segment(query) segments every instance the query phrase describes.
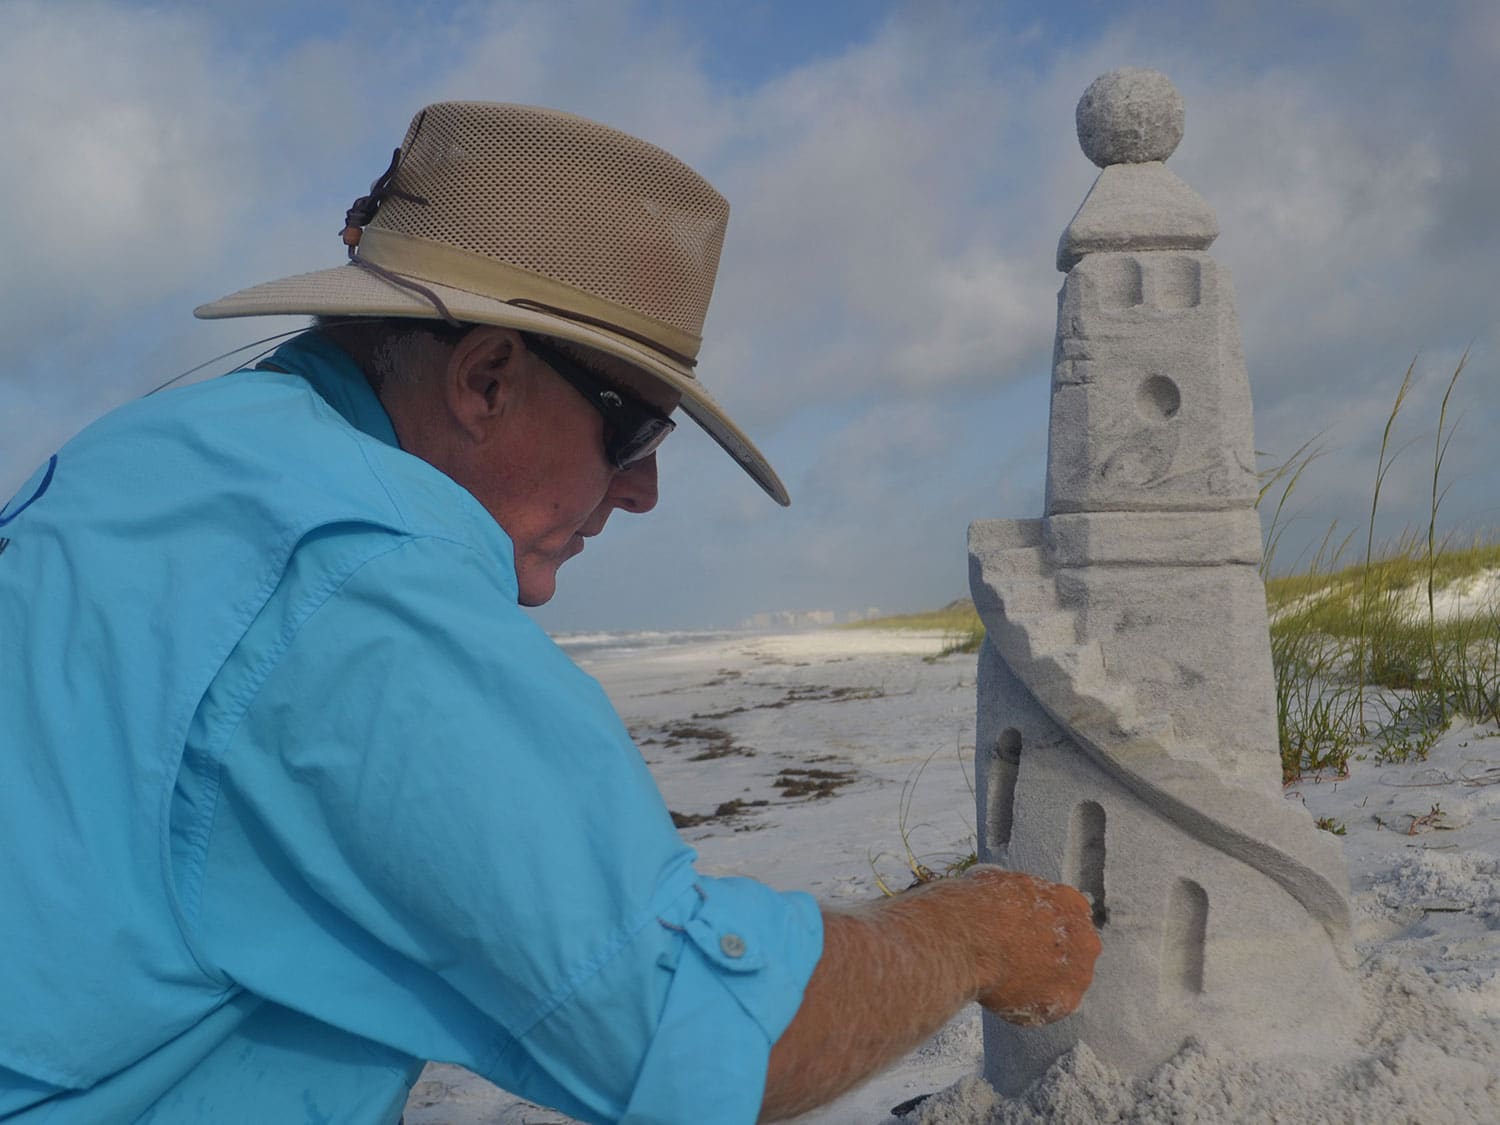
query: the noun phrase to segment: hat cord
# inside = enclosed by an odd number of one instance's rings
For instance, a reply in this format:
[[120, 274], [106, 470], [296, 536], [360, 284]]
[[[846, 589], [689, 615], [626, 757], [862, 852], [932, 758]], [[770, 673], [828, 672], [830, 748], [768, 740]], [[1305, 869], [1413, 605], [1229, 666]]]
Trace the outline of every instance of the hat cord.
[[441, 298], [431, 289], [417, 282], [401, 276], [374, 263], [358, 257], [351, 247], [349, 263], [366, 270], [397, 286], [413, 291], [431, 302], [442, 319], [455, 328], [463, 328], [463, 323], [451, 313]]
[[[340, 234], [352, 258], [361, 239], [362, 229], [373, 220], [385, 199], [392, 195], [410, 202], [426, 206], [428, 199], [393, 187], [393, 181], [402, 161], [402, 150], [399, 146], [394, 151], [389, 166], [372, 184], [368, 194], [357, 198], [346, 212], [345, 225]], [[416, 127], [420, 129], [420, 118]]]
[[[453, 327], [461, 327], [462, 323], [452, 314], [439, 296], [429, 288], [361, 258], [357, 252], [363, 230], [375, 217], [385, 199], [392, 196], [423, 206], [429, 203], [425, 197], [406, 192], [394, 187], [393, 182], [402, 162], [403, 150], [400, 146], [394, 150], [389, 167], [372, 183], [369, 194], [357, 198], [346, 213], [344, 227], [341, 233], [351, 263], [376, 275], [390, 283], [416, 293], [431, 302], [442, 318]], [[412, 144], [419, 133], [426, 114], [425, 109], [417, 119], [411, 137]]]

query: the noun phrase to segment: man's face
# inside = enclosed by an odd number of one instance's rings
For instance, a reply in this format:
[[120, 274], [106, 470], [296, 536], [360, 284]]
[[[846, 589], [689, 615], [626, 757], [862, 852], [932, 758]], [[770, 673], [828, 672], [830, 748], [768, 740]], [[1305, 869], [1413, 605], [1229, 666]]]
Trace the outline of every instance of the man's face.
[[[657, 502], [657, 465], [654, 453], [624, 470], [617, 470], [605, 459], [603, 419], [584, 397], [535, 356], [528, 353], [501, 439], [481, 480], [465, 483], [513, 540], [521, 605], [536, 606], [546, 602], [555, 594], [557, 568], [584, 549], [585, 540], [599, 534], [616, 508], [640, 514], [651, 510]], [[609, 380], [613, 385], [666, 413], [676, 406], [677, 395], [642, 378], [634, 381]]]

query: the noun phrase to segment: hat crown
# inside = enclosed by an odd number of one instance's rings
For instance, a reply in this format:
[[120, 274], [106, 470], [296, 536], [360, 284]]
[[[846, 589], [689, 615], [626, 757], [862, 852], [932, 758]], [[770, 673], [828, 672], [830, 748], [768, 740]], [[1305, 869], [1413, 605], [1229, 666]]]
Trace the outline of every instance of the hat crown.
[[297, 314], [337, 317], [436, 317], [539, 333], [603, 352], [676, 390], [686, 412], [780, 504], [789, 503], [785, 488], [762, 454], [695, 378], [694, 371], [727, 223], [728, 203], [700, 175], [662, 149], [609, 127], [559, 111], [512, 104], [450, 102], [430, 105], [413, 120], [394, 165], [349, 209], [341, 235], [355, 256], [344, 265], [261, 283], [196, 308], [202, 318]]
[[660, 148], [609, 127], [559, 111], [522, 105], [450, 101], [429, 106], [411, 122], [393, 187], [426, 202], [389, 196], [371, 225], [479, 255], [532, 273], [699, 338], [712, 292], [728, 217], [728, 202], [690, 167]]

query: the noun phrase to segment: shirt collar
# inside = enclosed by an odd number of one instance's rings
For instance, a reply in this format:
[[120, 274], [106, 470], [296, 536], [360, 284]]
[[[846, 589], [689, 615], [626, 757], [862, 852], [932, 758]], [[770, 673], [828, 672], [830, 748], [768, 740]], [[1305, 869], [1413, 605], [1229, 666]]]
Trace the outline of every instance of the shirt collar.
[[276, 349], [262, 364], [303, 377], [352, 427], [399, 450], [400, 444], [389, 417], [361, 370], [345, 352], [316, 331], [310, 331], [294, 338]]

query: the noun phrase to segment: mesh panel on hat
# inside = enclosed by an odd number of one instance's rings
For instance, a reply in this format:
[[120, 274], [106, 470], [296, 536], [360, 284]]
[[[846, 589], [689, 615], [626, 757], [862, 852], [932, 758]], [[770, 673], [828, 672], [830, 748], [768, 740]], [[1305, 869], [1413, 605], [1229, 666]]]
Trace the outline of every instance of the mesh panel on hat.
[[428, 200], [424, 206], [391, 196], [373, 223], [465, 249], [533, 272], [699, 336], [712, 292], [729, 204], [697, 173], [661, 149], [613, 129], [566, 114], [526, 106], [444, 102], [427, 108], [419, 130], [415, 121], [403, 147], [406, 153], [394, 186]]

